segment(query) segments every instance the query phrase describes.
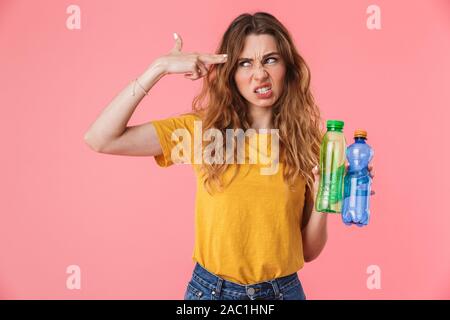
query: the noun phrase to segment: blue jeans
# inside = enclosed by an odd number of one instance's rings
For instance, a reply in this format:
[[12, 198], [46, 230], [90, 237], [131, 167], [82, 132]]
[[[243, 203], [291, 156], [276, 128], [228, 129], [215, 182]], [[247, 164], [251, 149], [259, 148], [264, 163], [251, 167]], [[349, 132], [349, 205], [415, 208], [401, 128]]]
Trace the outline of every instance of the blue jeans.
[[198, 263], [196, 263], [191, 279], [188, 283], [184, 298], [184, 300], [307, 300], [297, 273], [259, 283], [248, 285], [243, 285], [223, 279], [208, 271]]

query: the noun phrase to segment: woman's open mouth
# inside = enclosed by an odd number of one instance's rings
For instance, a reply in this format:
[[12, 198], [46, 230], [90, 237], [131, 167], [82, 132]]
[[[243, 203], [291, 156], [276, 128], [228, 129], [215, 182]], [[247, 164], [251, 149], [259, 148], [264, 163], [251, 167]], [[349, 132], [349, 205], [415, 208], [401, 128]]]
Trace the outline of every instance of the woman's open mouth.
[[258, 98], [262, 99], [266, 99], [271, 97], [273, 93], [271, 87], [263, 87], [265, 88], [261, 88], [254, 91], [256, 92], [254, 92]]

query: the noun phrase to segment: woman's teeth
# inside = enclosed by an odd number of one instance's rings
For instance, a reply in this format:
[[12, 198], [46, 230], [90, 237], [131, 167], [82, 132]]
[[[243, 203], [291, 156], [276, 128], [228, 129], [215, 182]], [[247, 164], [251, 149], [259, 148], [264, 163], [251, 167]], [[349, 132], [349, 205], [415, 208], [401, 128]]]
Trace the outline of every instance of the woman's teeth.
[[269, 87], [265, 87], [267, 88], [261, 88], [256, 90], [256, 92], [261, 93], [265, 93], [269, 91], [270, 90], [272, 89]]

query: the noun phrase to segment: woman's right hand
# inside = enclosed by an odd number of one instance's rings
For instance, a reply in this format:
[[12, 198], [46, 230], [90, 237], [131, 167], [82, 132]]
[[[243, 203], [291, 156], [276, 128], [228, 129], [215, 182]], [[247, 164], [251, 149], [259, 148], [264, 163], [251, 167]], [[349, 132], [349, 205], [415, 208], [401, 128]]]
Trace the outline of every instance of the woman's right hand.
[[222, 54], [203, 54], [195, 52], [191, 53], [185, 53], [181, 52], [183, 43], [181, 37], [174, 32], [175, 46], [169, 53], [158, 58], [158, 62], [164, 66], [165, 73], [168, 74], [184, 73], [186, 78], [193, 80], [199, 79], [207, 75], [208, 70], [206, 65], [224, 63], [227, 61], [227, 57]]

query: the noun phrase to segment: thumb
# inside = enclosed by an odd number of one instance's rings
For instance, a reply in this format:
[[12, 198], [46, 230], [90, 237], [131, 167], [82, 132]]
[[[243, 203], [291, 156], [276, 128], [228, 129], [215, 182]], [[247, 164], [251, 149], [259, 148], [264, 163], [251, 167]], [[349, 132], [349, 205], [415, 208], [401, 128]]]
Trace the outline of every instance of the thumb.
[[183, 45], [181, 37], [177, 33], [173, 33], [173, 34], [175, 41], [175, 45], [171, 51], [174, 52], [180, 52], [182, 49], [182, 45]]
[[319, 167], [317, 164], [313, 169], [312, 171], [314, 175], [317, 175], [319, 172]]

